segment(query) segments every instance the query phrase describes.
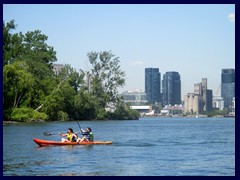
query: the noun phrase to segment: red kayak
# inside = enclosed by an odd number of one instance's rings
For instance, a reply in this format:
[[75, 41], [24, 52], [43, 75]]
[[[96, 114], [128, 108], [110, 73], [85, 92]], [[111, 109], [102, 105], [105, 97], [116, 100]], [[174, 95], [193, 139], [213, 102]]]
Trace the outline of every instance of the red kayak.
[[56, 146], [71, 145], [103, 145], [112, 144], [112, 141], [98, 141], [82, 142], [59, 142], [55, 141], [43, 140], [35, 138], [34, 137], [33, 141], [40, 146]]

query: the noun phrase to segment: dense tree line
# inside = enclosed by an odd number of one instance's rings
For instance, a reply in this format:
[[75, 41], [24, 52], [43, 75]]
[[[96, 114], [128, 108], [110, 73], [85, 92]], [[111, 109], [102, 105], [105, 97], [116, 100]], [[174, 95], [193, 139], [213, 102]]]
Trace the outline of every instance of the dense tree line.
[[[37, 30], [23, 34], [22, 32], [18, 33], [12, 33], [17, 28], [14, 20], [7, 23], [3, 22], [3, 56], [4, 60], [3, 65], [4, 120], [27, 121], [40, 119], [45, 120], [69, 120], [118, 119], [138, 119], [139, 115], [136, 111], [131, 110], [128, 106], [123, 103], [122, 99], [118, 95], [117, 88], [123, 86], [125, 82], [125, 73], [121, 70], [119, 57], [116, 57], [111, 51], [97, 52], [90, 52], [87, 54], [91, 67], [89, 71], [85, 71], [81, 70], [77, 71], [69, 65], [65, 65], [59, 74], [55, 74], [52, 69], [53, 63], [57, 61], [56, 52], [53, 47], [49, 46], [46, 42], [48, 37]], [[114, 105], [117, 109], [113, 112], [105, 110], [111, 105]]]

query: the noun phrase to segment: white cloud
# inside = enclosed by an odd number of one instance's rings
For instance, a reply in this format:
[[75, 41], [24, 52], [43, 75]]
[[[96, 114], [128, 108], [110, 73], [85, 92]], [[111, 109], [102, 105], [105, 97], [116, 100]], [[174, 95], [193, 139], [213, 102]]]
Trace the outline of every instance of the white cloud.
[[133, 61], [128, 64], [133, 65], [143, 65], [145, 63], [141, 61]]
[[231, 22], [235, 22], [235, 13], [230, 13], [228, 16], [229, 21]]

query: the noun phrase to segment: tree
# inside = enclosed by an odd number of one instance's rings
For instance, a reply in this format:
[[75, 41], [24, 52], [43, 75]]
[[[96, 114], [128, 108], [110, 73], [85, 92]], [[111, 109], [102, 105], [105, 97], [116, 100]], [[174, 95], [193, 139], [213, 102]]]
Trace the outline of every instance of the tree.
[[109, 119], [113, 119], [130, 120], [139, 119], [140, 114], [139, 113], [138, 111], [131, 109], [130, 108], [130, 107], [123, 102], [121, 101], [120, 100], [117, 104], [116, 109], [113, 113], [109, 113], [109, 115], [108, 113]]
[[[24, 36], [21, 31], [20, 33], [11, 34], [11, 31], [16, 29], [17, 25], [16, 25], [14, 20], [12, 20], [6, 24], [3, 21], [3, 41], [4, 61], [4, 65], [6, 65], [12, 63], [17, 60], [22, 60], [30, 62], [40, 62], [44, 64], [48, 64], [50, 68], [52, 64], [52, 63], [56, 61], [56, 53], [53, 48], [54, 47], [48, 46], [46, 42], [48, 38], [46, 35], [42, 34], [40, 30], [30, 31], [32, 32], [28, 31]], [[33, 69], [38, 67], [36, 65]]]
[[77, 95], [77, 93], [80, 87], [82, 87], [84, 83], [84, 72], [82, 71], [78, 72], [68, 64], [64, 66], [64, 67], [59, 74], [58, 77], [59, 80], [62, 81], [65, 79], [74, 90]]
[[31, 73], [28, 72], [28, 66], [25, 62], [21, 61], [15, 61], [14, 63], [4, 66], [3, 73], [4, 81], [3, 79], [4, 99], [4, 108], [14, 108], [19, 107], [21, 100], [26, 99], [28, 94], [33, 87], [34, 83], [34, 79]]
[[[21, 32], [13, 34], [12, 32], [17, 26], [13, 20], [5, 24], [3, 21], [3, 49], [4, 65], [3, 69], [4, 111], [4, 118], [21, 121], [28, 120], [32, 120], [35, 118], [56, 120], [60, 119], [64, 120], [71, 119], [106, 119], [108, 115], [105, 109], [108, 103], [118, 104], [121, 101], [118, 96], [117, 88], [123, 86], [125, 82], [125, 74], [120, 68], [120, 64], [119, 57], [116, 57], [111, 51], [97, 52], [91, 52], [87, 54], [91, 65], [91, 70], [87, 72], [82, 71], [78, 72], [69, 65], [65, 66], [60, 73], [56, 75], [52, 70], [52, 65], [56, 60], [56, 53], [53, 47], [49, 46], [46, 42], [48, 38], [46, 35], [42, 34], [40, 30], [28, 31], [25, 35]], [[123, 115], [125, 120], [131, 115], [130, 110], [125, 108], [123, 104], [119, 109], [117, 116], [119, 118]]]
[[97, 99], [90, 94], [85, 92], [84, 89], [81, 89], [75, 97], [74, 102], [74, 119], [85, 120], [92, 120], [97, 119], [97, 111], [100, 107], [101, 108], [96, 100]]
[[[15, 24], [14, 20], [12, 20], [5, 24], [3, 21], [3, 56], [4, 60], [3, 64], [4, 85], [4, 110], [11, 110], [11, 108], [26, 107], [35, 109], [37, 107], [45, 100], [45, 97], [49, 95], [56, 86], [56, 79], [53, 72], [51, 68], [54, 61], [56, 61], [56, 53], [52, 47], [47, 45], [46, 41], [48, 37], [42, 33], [38, 30], [31, 32], [27, 32], [24, 36], [21, 32], [13, 34], [12, 31], [16, 29], [17, 25]], [[17, 112], [22, 112], [20, 111], [14, 111]]]
[[3, 21], [3, 60], [4, 60], [3, 64], [4, 66], [8, 64], [13, 63], [13, 61], [20, 58], [24, 52], [24, 47], [22, 43], [23, 41], [23, 37], [22, 33], [16, 34], [11, 34], [11, 31], [16, 29], [17, 25], [16, 25], [14, 20], [12, 20], [6, 24]]
[[89, 61], [92, 67], [90, 72], [88, 72], [89, 76], [91, 80], [91, 92], [99, 101], [102, 107], [104, 107], [110, 102], [116, 102], [118, 98], [118, 93], [117, 88], [123, 86], [125, 83], [125, 72], [120, 69], [120, 62], [119, 57], [117, 57], [110, 51], [104, 51], [102, 52], [92, 52], [88, 53], [88, 55]]
[[56, 61], [56, 52], [55, 52], [53, 47], [49, 46], [46, 42], [48, 38], [46, 35], [43, 34], [42, 35], [40, 30], [34, 30], [36, 31], [28, 32], [25, 34], [23, 43], [25, 52], [27, 52], [25, 55], [22, 59], [34, 61], [39, 61], [45, 64], [48, 64], [50, 68], [51, 67], [52, 63]]

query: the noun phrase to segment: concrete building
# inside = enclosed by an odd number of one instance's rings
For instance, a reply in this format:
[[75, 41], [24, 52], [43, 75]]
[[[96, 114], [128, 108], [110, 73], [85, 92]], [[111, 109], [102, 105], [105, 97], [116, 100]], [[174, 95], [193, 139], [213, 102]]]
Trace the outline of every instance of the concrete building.
[[212, 109], [212, 90], [207, 89], [207, 78], [202, 78], [202, 81], [203, 82], [194, 84], [194, 93], [188, 93], [188, 94], [184, 96], [184, 111], [185, 113], [196, 114], [202, 113], [204, 111], [211, 111]]
[[198, 114], [200, 113], [203, 106], [202, 101], [202, 97], [198, 94], [192, 93], [188, 93], [188, 94], [184, 96], [184, 112], [187, 113], [194, 114]]
[[194, 84], [194, 94], [196, 94], [200, 95], [202, 99], [202, 103], [203, 107], [201, 107], [203, 111], [211, 111], [212, 109], [212, 90], [207, 89], [207, 78], [202, 78], [202, 82], [200, 83], [198, 83]]

